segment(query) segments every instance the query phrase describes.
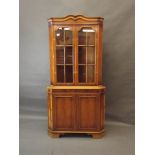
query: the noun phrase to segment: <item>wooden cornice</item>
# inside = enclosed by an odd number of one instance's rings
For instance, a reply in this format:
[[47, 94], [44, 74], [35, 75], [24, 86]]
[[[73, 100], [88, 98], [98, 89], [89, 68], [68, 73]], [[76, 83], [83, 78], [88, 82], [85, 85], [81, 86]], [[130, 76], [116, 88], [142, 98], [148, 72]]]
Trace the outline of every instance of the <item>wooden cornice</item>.
[[88, 21], [97, 22], [101, 21], [102, 22], [104, 18], [100, 17], [88, 17], [81, 15], [69, 15], [65, 17], [62, 17], [50, 18], [49, 17], [48, 22], [58, 22], [71, 21], [71, 20], [74, 21], [82, 20], [83, 21]]

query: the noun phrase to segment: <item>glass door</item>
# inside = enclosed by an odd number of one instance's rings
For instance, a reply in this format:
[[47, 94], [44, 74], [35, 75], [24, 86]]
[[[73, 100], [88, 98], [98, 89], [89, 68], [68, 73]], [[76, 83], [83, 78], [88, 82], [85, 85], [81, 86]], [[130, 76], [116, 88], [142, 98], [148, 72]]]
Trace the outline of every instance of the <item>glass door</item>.
[[60, 27], [56, 30], [55, 34], [55, 38], [56, 38], [55, 42], [56, 46], [56, 80], [57, 82], [55, 83], [63, 84], [68, 83], [72, 84], [74, 80], [73, 75], [74, 65], [74, 61], [73, 44], [73, 33], [71, 27]]
[[96, 34], [95, 30], [90, 27], [82, 27], [78, 32], [78, 83], [90, 84], [94, 84], [95, 83], [95, 79], [96, 61], [96, 42], [95, 38]]

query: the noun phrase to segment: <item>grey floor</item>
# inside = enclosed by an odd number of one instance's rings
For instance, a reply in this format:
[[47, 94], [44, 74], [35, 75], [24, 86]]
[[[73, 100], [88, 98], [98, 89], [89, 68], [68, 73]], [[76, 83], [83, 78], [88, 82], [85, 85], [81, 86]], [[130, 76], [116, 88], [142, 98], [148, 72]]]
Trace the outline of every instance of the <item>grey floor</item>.
[[106, 133], [104, 138], [100, 139], [92, 139], [91, 137], [82, 135], [79, 136], [75, 135], [69, 135], [56, 139], [54, 139], [48, 136], [47, 131], [47, 118], [45, 117], [38, 117], [33, 116], [33, 117], [26, 115], [20, 115], [20, 155], [134, 155], [134, 126], [132, 125], [125, 124], [118, 122], [110, 121], [106, 121]]

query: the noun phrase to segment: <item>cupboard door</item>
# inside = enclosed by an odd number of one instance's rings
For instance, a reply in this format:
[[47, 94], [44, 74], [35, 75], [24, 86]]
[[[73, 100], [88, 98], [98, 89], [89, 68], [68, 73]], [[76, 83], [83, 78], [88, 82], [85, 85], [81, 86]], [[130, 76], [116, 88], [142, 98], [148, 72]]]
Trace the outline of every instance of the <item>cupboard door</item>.
[[53, 126], [54, 130], [73, 130], [75, 125], [74, 121], [75, 119], [75, 99], [74, 95], [58, 94], [53, 94]]
[[99, 95], [97, 94], [80, 94], [82, 95], [78, 95], [78, 110], [77, 108], [78, 117], [77, 115], [78, 121], [78, 126], [79, 130], [95, 130], [99, 129], [100, 125], [100, 106]]
[[55, 57], [56, 66], [55, 71], [56, 69], [56, 83], [60, 85], [64, 85], [66, 84], [73, 85], [74, 81], [74, 48], [74, 44], [73, 40], [74, 36], [73, 27], [69, 26], [56, 26], [55, 29], [55, 40], [54, 38], [55, 46], [55, 51], [56, 59]]
[[78, 39], [77, 43], [78, 57], [78, 83], [81, 85], [94, 85], [96, 82], [96, 66], [97, 44], [97, 33], [96, 28], [97, 27], [83, 26], [77, 28], [78, 30]]

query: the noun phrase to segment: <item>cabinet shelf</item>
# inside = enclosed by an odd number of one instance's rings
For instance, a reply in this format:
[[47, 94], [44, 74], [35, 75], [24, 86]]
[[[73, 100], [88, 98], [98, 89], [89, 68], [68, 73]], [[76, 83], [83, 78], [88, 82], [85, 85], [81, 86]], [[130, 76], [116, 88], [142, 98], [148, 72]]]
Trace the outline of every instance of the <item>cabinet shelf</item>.
[[56, 45], [56, 47], [72, 47], [74, 45]]
[[64, 65], [69, 66], [73, 66], [73, 64], [55, 64], [58, 66], [66, 66]]
[[90, 47], [88, 46], [93, 47], [96, 45], [77, 45], [80, 47]]
[[80, 66], [87, 65], [91, 65], [89, 66], [93, 65], [92, 66], [94, 65], [95, 67], [95, 64], [77, 64]]

